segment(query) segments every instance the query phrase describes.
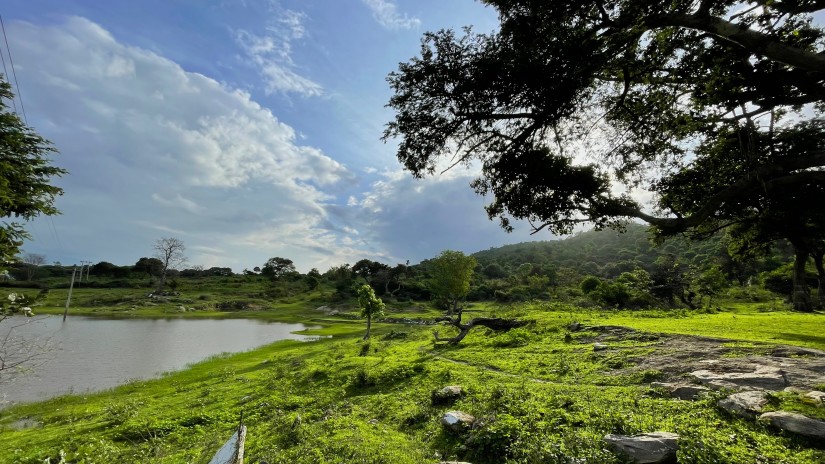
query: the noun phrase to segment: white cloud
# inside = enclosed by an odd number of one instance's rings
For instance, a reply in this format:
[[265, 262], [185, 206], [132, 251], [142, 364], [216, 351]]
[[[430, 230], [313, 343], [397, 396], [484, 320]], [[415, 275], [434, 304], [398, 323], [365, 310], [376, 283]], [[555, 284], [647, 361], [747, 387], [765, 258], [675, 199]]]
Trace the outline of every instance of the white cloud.
[[417, 28], [421, 23], [420, 19], [413, 17], [409, 17], [405, 14], [400, 14], [396, 4], [389, 0], [363, 0], [363, 2], [372, 12], [374, 19], [385, 28], [393, 30], [402, 29], [410, 29]]
[[[26, 104], [30, 122], [61, 151], [56, 162], [70, 171], [59, 183], [66, 190], [58, 205], [64, 214], [53, 219], [63, 243], [71, 243], [72, 253], [82, 253], [80, 259], [102, 259], [125, 264], [151, 253], [151, 243], [159, 236], [180, 236], [191, 252], [190, 262], [208, 265], [246, 267], [278, 255], [293, 258], [300, 268], [312, 267], [320, 260], [382, 255], [360, 242], [343, 241], [349, 235], [329, 217], [327, 210], [336, 190], [352, 184], [356, 175], [315, 147], [300, 144], [295, 130], [253, 100], [245, 92], [229, 88], [201, 74], [187, 72], [177, 64], [150, 51], [121, 44], [103, 28], [83, 18], [74, 17], [50, 27], [18, 22], [11, 24], [19, 76], [27, 86]], [[293, 35], [301, 33], [293, 18], [289, 24]]]
[[295, 70], [296, 66], [292, 57], [292, 47], [295, 40], [303, 39], [306, 35], [306, 30], [304, 24], [305, 14], [290, 10], [286, 10], [279, 13], [277, 18], [269, 24], [264, 35], [258, 35], [245, 30], [238, 30], [235, 35], [236, 43], [241, 47], [250, 63], [258, 69], [266, 84], [265, 90], [269, 94], [278, 92], [289, 93], [296, 93], [306, 96], [319, 96], [323, 94], [323, 87], [312, 80], [301, 75]]

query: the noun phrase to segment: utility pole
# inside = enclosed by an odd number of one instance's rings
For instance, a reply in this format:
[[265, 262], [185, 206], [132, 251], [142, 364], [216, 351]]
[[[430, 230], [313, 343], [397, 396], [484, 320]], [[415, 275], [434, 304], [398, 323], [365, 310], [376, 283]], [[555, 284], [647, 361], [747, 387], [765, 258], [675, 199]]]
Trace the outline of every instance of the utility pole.
[[83, 267], [86, 266], [86, 279], [87, 283], [89, 281], [89, 277], [90, 269], [92, 263], [89, 261], [80, 261], [81, 263], [80, 273], [79, 275], [80, 279], [78, 280], [83, 281]]
[[[70, 304], [70, 302], [72, 294], [73, 286], [75, 279], [75, 275], [77, 272], [77, 268], [76, 265], [73, 269], [73, 272], [69, 290], [63, 316], [63, 321], [65, 322]], [[81, 277], [82, 275], [82, 266], [81, 268]]]

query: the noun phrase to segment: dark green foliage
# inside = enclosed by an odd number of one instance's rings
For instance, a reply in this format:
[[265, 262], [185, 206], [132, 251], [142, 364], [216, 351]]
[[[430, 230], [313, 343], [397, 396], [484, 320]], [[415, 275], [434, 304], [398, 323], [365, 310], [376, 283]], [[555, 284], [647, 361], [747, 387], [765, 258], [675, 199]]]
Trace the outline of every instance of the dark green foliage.
[[142, 257], [136, 263], [133, 268], [134, 272], [142, 273], [148, 276], [159, 276], [163, 271], [163, 263], [160, 259], [156, 258], [152, 258]]
[[584, 294], [588, 294], [594, 290], [602, 283], [600, 279], [596, 277], [592, 276], [588, 276], [581, 282], [580, 287]]
[[50, 156], [56, 152], [50, 142], [41, 137], [30, 127], [25, 124], [15, 112], [10, 111], [8, 103], [14, 99], [11, 86], [6, 80], [4, 76], [0, 74], [0, 174], [0, 220], [0, 262], [5, 267], [6, 262], [13, 261], [20, 250], [23, 240], [31, 238], [19, 222], [5, 222], [10, 218], [28, 221], [40, 215], [54, 215], [60, 213], [54, 206], [55, 197], [62, 195], [63, 190], [51, 184], [54, 179], [66, 173], [64, 169], [52, 166]]
[[275, 280], [296, 275], [297, 273], [296, 269], [292, 260], [285, 258], [275, 257], [269, 259], [261, 269], [261, 275], [269, 278]]

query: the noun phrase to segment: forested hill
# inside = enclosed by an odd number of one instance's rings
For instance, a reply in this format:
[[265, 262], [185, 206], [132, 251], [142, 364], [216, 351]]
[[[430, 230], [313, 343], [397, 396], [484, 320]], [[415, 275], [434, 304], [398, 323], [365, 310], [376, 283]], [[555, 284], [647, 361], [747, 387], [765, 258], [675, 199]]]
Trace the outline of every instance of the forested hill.
[[583, 275], [593, 275], [611, 278], [639, 267], [650, 271], [663, 256], [674, 257], [676, 262], [702, 269], [718, 265], [731, 277], [750, 275], [777, 267], [790, 259], [790, 250], [779, 242], [770, 256], [743, 262], [734, 262], [727, 251], [727, 239], [721, 233], [706, 240], [698, 241], [680, 237], [671, 238], [658, 245], [651, 242], [647, 226], [630, 223], [624, 232], [608, 229], [599, 231], [591, 230], [562, 240], [530, 242], [508, 245], [478, 252], [473, 255], [483, 268], [496, 263], [504, 269], [514, 269], [525, 263], [541, 266], [572, 269]]

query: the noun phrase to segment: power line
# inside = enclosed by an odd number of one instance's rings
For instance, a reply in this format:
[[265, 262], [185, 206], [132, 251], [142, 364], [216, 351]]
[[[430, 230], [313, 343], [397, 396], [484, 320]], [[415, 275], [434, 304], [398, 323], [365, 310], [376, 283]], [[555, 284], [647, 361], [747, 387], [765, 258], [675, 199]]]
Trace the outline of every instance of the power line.
[[[23, 115], [24, 121], [28, 126], [28, 123], [23, 101], [22, 95], [17, 78], [15, 69], [10, 49], [7, 38], [3, 20], [2, 19], [2, 15], [0, 15], [0, 27], [2, 30], [7, 52], [9, 57], [10, 66], [12, 70], [12, 74], [14, 78], [15, 85], [17, 89], [17, 96], [20, 100], [22, 113]], [[15, 110], [16, 112], [16, 105]]]
[[[5, 55], [3, 52], [2, 47], [0, 47], [0, 61], [2, 61], [3, 68], [4, 74], [4, 79], [9, 82], [9, 76], [8, 71], [6, 65]], [[12, 96], [11, 100], [14, 110], [15, 113], [17, 113], [16, 100]]]

